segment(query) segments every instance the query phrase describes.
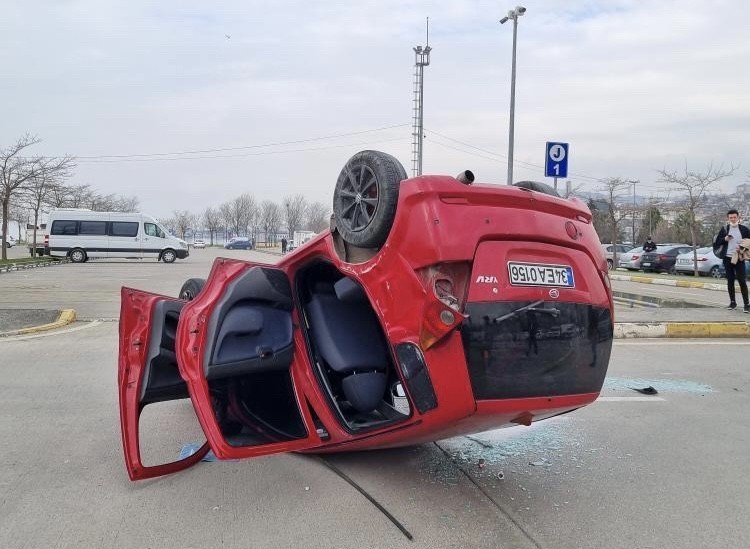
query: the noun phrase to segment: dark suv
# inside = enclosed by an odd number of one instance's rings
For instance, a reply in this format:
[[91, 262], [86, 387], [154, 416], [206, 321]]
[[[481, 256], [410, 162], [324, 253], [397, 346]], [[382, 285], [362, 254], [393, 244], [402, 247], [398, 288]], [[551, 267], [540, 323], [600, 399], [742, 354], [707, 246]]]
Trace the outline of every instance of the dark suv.
[[675, 273], [675, 265], [677, 255], [692, 251], [692, 247], [685, 244], [670, 244], [666, 245], [659, 245], [655, 251], [644, 253], [641, 260], [641, 269], [647, 272], [650, 271]]

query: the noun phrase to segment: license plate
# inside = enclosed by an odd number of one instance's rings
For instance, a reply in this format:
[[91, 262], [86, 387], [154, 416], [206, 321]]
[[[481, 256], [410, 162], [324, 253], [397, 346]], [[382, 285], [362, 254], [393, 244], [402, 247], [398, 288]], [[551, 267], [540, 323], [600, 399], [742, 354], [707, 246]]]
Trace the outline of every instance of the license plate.
[[688, 259], [679, 259], [678, 262], [680, 264], [688, 264], [692, 263], [692, 260]]
[[642, 262], [642, 266], [651, 266], [651, 262]]
[[524, 286], [546, 286], [575, 287], [573, 272], [572, 266], [562, 265], [540, 264], [516, 262], [508, 262], [508, 266], [509, 278], [511, 285]]

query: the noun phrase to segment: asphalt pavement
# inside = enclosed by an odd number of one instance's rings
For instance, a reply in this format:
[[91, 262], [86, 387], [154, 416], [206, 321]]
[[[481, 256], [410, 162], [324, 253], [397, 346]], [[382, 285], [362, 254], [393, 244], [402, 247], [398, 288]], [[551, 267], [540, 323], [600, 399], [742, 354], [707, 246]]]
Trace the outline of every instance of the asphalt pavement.
[[[540, 423], [396, 450], [330, 455], [324, 458], [347, 475], [410, 533], [412, 542], [366, 497], [335, 474], [317, 456], [285, 455], [234, 462], [201, 463], [187, 471], [157, 480], [133, 483], [128, 480], [122, 459], [116, 393], [117, 325], [91, 321], [55, 333], [0, 339], [3, 379], [0, 385], [0, 436], [5, 443], [0, 451], [0, 546], [4, 548], [94, 547], [99, 548], [311, 547], [540, 548], [560, 549], [657, 547], [663, 549], [746, 547], [750, 524], [742, 519], [750, 485], [746, 470], [750, 433], [744, 420], [750, 389], [750, 373], [743, 358], [750, 350], [750, 341], [616, 341], [602, 398], [587, 408]], [[144, 412], [144, 449], [152, 463], [177, 457], [184, 444], [203, 442], [189, 401], [148, 406]], [[630, 389], [656, 386], [659, 395], [645, 396]]]

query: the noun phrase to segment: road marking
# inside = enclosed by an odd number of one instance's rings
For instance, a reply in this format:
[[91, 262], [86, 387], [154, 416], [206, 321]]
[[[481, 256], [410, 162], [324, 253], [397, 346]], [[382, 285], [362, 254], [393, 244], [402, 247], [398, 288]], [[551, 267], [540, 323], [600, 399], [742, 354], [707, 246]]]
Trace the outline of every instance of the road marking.
[[91, 321], [93, 322], [67, 329], [55, 331], [43, 332], [38, 334], [23, 336], [12, 336], [0, 338], [0, 343], [11, 341], [19, 341], [66, 334], [94, 327], [101, 322], [97, 320]]
[[710, 345], [734, 345], [745, 346], [750, 345], [750, 341], [743, 341], [726, 338], [724, 339], [714, 339], [698, 340], [692, 339], [666, 340], [662, 338], [632, 338], [630, 339], [619, 339], [614, 341], [614, 345], [619, 346], [648, 345]]
[[603, 397], [601, 396], [596, 399], [597, 402], [601, 401], [602, 402], [656, 402], [660, 401], [663, 402], [667, 400], [660, 397], [646, 397], [648, 396], [640, 397], [636, 396], [632, 397], [605, 396]]

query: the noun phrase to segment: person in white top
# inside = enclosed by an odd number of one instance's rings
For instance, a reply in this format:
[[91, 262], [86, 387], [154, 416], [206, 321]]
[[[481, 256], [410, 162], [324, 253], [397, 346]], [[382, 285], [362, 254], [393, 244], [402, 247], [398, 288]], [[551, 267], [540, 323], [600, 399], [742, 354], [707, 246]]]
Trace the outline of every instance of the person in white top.
[[720, 230], [714, 242], [714, 250], [718, 250], [717, 256], [722, 257], [727, 276], [727, 288], [730, 300], [729, 311], [737, 308], [735, 293], [735, 280], [739, 283], [744, 305], [744, 313], [750, 313], [750, 304], [746, 279], [746, 261], [739, 260], [732, 264], [732, 257], [739, 247], [740, 241], [744, 238], [750, 238], [750, 228], [740, 223], [739, 211], [732, 209], [727, 212], [728, 224]]

